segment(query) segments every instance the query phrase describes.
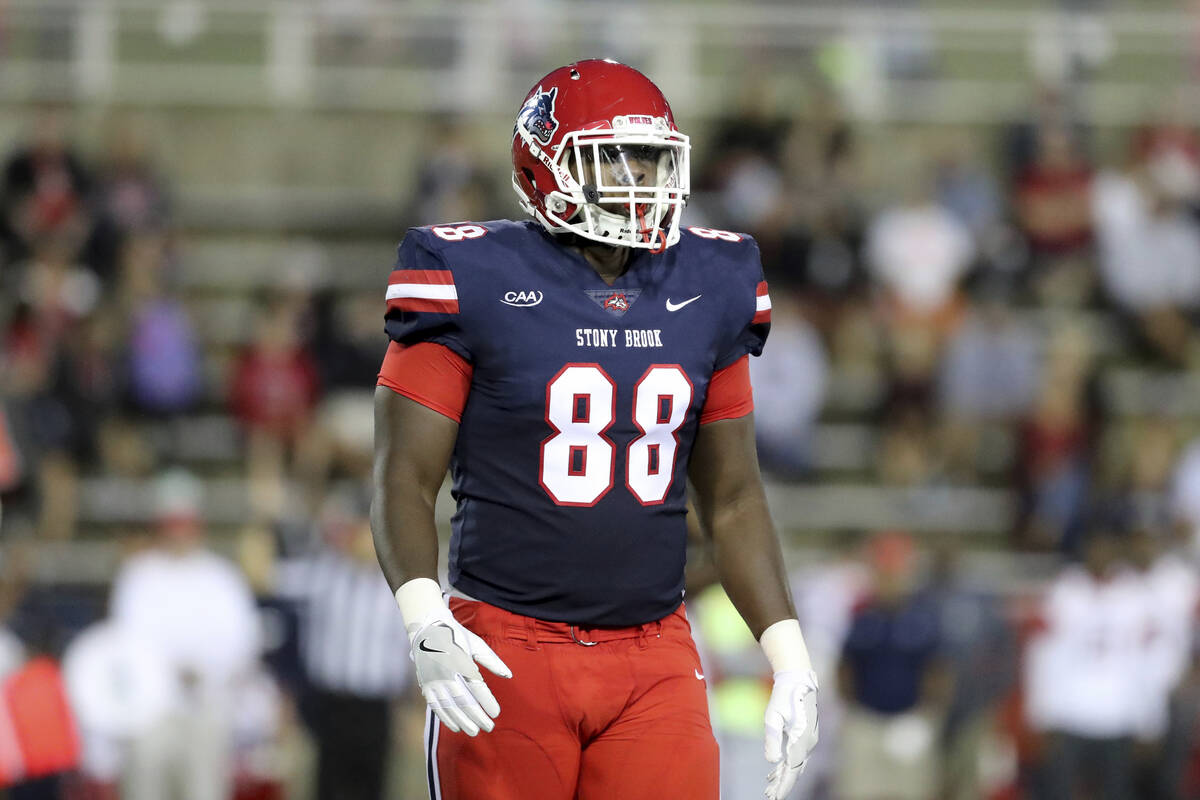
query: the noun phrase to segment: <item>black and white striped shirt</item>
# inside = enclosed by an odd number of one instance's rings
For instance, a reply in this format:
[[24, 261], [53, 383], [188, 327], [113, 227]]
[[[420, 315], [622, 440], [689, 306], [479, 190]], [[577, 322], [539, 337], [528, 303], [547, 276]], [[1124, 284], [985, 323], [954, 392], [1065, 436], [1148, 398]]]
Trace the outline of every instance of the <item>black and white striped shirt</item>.
[[325, 548], [307, 557], [283, 562], [277, 572], [279, 593], [299, 601], [301, 616], [301, 654], [310, 682], [319, 689], [371, 698], [394, 697], [404, 690], [410, 675], [409, 647], [402, 617], [391, 592], [377, 565]]

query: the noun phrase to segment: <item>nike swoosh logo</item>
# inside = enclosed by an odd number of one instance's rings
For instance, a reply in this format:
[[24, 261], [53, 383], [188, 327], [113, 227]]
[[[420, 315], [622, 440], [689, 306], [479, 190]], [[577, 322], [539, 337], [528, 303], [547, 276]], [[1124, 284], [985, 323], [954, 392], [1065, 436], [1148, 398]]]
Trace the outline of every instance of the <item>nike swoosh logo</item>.
[[700, 680], [704, 680], [704, 675], [698, 670], [694, 670], [694, 672], [696, 679]]
[[426, 643], [423, 639], [418, 645], [419, 649], [425, 652], [434, 653], [444, 654], [445, 651], [429, 648], [426, 645]]
[[669, 298], [666, 301], [666, 308], [668, 312], [674, 312], [699, 299], [703, 295], [696, 295], [696, 296], [677, 304], [672, 302]]

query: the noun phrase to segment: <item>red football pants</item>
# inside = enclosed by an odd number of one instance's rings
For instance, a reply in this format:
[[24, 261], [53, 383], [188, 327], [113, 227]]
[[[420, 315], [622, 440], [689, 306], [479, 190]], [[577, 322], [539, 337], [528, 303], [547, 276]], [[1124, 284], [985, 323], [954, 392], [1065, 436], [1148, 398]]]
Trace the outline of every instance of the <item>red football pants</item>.
[[[660, 621], [622, 629], [581, 629], [522, 616], [483, 603], [454, 599], [449, 604], [459, 622], [484, 639], [514, 673], [510, 680], [482, 671], [501, 708], [494, 731], [473, 737], [449, 731], [430, 713], [426, 739], [428, 775], [432, 800], [718, 800], [718, 748], [711, 729], [701, 665], [682, 608]], [[575, 640], [599, 642], [586, 647]]]

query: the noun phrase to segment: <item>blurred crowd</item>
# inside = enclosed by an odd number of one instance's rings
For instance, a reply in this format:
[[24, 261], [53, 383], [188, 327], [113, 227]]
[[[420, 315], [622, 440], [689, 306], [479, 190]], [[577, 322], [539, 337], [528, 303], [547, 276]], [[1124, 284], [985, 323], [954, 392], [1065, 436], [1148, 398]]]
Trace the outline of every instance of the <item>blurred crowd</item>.
[[[884, 485], [913, 487], [996, 485], [1017, 489], [1020, 506], [1009, 544], [1016, 549], [1078, 554], [1088, 523], [1097, 516], [1121, 517], [1120, 527], [1147, 526], [1191, 537], [1195, 528], [1193, 460], [1183, 455], [1193, 437], [1197, 409], [1173, 403], [1170, 390], [1183, 393], [1200, 362], [1200, 140], [1193, 129], [1166, 119], [1147, 124], [1113, 147], [1121, 156], [1105, 165], [1092, 155], [1091, 136], [1062, 93], [1039, 94], [1029, 120], [997, 132], [934, 129], [890, 142], [882, 133], [865, 142], [834, 108], [794, 123], [754, 101], [726, 125], [718, 124], [705, 151], [692, 212], [713, 226], [752, 231], [758, 239], [777, 312], [773, 333], [786, 343], [758, 361], [760, 445], [767, 470], [792, 478], [812, 473], [812, 433], [820, 420], [864, 419], [879, 427], [873, 477]], [[1124, 397], [1110, 379], [1123, 367], [1160, 380], [1161, 396]]]
[[[831, 546], [795, 559], [794, 593], [822, 683], [822, 742], [798, 798], [1173, 798], [1200, 795], [1200, 680], [1195, 669], [1196, 559], [1200, 552], [1200, 406], [1186, 396], [1200, 362], [1200, 135], [1166, 114], [1127, 134], [1105, 154], [1065, 92], [1038, 93], [1027, 118], [1002, 129], [860, 130], [831, 95], [815, 89], [798, 119], [763, 92], [745, 91], [741, 107], [694, 134], [694, 195], [685, 224], [751, 232], [759, 243], [775, 309], [770, 347], [752, 366], [761, 463], [774, 482], [807, 484], [845, 476], [879, 487], [1011, 489], [1017, 505], [998, 572], [978, 574], [969, 542], [912, 531], [829, 531]], [[379, 291], [333, 290], [320, 279], [320, 258], [288, 260], [270, 289], [248, 298], [245, 339], [218, 355], [196, 326], [170, 175], [137, 119], [115, 117], [98, 154], [77, 151], [64, 108], [45, 108], [4, 159], [0, 188], [0, 478], [5, 554], [0, 566], [0, 780], [13, 797], [368, 798], [421, 795], [421, 706], [412, 695], [400, 621], [371, 551], [364, 493], [371, 462], [371, 389], [384, 348]], [[762, 793], [761, 720], [769, 686], [760, 655], [719, 589], [695, 584], [689, 610], [707, 663], [728, 799]], [[413, 224], [515, 216], [503, 177], [472, 145], [464, 121], [439, 119], [389, 235]], [[113, 583], [88, 592], [47, 582], [22, 554], [113, 541], [122, 554]], [[200, 418], [232, 427], [231, 460], [188, 463], [183, 431]], [[830, 465], [820, 434], [830, 424], [866, 430], [859, 458]], [[89, 481], [105, 492], [98, 505], [140, 504], [142, 514], [98, 523], [80, 514]], [[215, 487], [223, 479], [245, 489], [245, 509], [232, 527]], [[1044, 576], [1020, 573], [1028, 553], [1058, 565]], [[391, 253], [379, 253], [381, 287]]]

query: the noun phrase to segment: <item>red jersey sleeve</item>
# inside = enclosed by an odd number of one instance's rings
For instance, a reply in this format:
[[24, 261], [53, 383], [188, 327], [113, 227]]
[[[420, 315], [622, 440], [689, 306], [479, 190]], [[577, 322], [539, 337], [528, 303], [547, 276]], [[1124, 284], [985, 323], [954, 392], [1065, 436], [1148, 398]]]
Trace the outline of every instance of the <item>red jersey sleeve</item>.
[[719, 420], [743, 417], [752, 412], [754, 407], [752, 391], [749, 374], [749, 355], [744, 355], [728, 366], [714, 372], [709, 384], [707, 396], [700, 417], [700, 425]]
[[394, 341], [390, 343], [378, 376], [377, 385], [384, 386], [459, 423], [469, 392], [473, 371], [472, 364], [445, 345], [429, 342], [420, 342], [407, 347]]

